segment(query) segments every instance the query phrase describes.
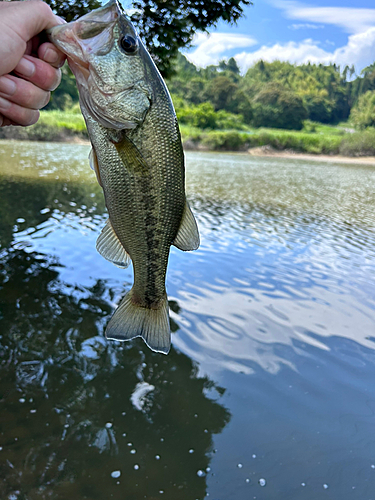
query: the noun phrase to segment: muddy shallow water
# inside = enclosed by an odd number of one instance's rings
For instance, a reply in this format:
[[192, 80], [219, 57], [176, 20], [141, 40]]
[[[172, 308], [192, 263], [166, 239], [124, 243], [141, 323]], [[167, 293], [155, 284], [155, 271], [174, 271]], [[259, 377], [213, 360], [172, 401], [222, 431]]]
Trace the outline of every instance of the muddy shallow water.
[[116, 305], [132, 283], [132, 269], [119, 270], [95, 251], [95, 241], [107, 218], [102, 193], [87, 162], [89, 147], [81, 145], [0, 142], [0, 498], [13, 500], [56, 499], [137, 499], [294, 500], [375, 500], [375, 166], [225, 154], [187, 153], [187, 194], [201, 230], [201, 248], [186, 254], [172, 247], [166, 287], [171, 307], [172, 349], [168, 356], [152, 353], [140, 339], [124, 344], [104, 340], [103, 331]]

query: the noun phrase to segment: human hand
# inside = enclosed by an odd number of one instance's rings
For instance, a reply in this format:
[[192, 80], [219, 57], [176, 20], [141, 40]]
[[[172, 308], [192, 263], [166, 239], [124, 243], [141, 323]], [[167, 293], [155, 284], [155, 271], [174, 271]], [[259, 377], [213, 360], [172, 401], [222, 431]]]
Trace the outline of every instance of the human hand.
[[0, 126], [13, 125], [27, 126], [36, 123], [39, 117], [39, 109], [43, 108], [50, 100], [50, 91], [56, 89], [61, 80], [61, 73], [60, 68], [65, 60], [65, 55], [49, 42], [43, 43], [39, 35], [44, 30], [63, 23], [63, 21], [55, 15], [47, 4], [39, 0], [9, 2], [0, 0]]

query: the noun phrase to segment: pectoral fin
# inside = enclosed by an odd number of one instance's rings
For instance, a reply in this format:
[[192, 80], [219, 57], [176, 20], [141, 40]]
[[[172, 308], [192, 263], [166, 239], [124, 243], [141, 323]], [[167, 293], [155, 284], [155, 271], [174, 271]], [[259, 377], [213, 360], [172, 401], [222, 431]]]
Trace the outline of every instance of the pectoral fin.
[[114, 264], [118, 267], [122, 268], [126, 268], [130, 265], [131, 259], [120, 241], [117, 236], [113, 228], [109, 218], [105, 226], [102, 230], [97, 240], [96, 244], [96, 248], [99, 253], [106, 259]]
[[183, 214], [179, 230], [173, 244], [175, 246], [181, 250], [185, 251], [194, 250], [198, 249], [200, 242], [199, 232], [195, 218], [191, 211], [190, 206], [186, 200]]
[[149, 168], [146, 161], [141, 153], [132, 141], [124, 134], [120, 142], [114, 142], [114, 144], [120, 157], [122, 161], [127, 167], [127, 169], [131, 169], [134, 174], [141, 177], [149, 175]]
[[101, 180], [99, 167], [97, 157], [93, 145], [92, 147], [89, 154], [89, 160], [90, 168], [95, 171], [95, 173], [99, 184], [102, 188], [102, 184]]

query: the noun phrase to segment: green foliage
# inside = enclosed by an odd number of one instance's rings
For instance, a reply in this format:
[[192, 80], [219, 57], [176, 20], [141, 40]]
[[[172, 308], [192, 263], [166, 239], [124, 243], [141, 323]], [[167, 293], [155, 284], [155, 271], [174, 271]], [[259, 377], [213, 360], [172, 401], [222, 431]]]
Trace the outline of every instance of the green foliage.
[[305, 120], [303, 126], [303, 132], [311, 133], [315, 133], [329, 135], [333, 135], [342, 136], [346, 133], [345, 129], [338, 126], [333, 126], [316, 122], [309, 120]]
[[303, 121], [307, 116], [307, 111], [301, 98], [293, 92], [285, 89], [281, 87], [277, 84], [272, 82], [267, 84], [255, 97], [252, 104], [253, 117], [252, 122], [255, 127], [267, 127], [289, 129], [300, 130], [303, 126]]
[[347, 156], [375, 156], [375, 128], [370, 128], [364, 131], [351, 134], [347, 134], [343, 139], [340, 146], [340, 154]]
[[204, 99], [210, 101], [214, 106], [215, 110], [223, 109], [228, 111], [232, 111], [236, 108], [236, 104], [234, 102], [236, 93], [238, 90], [238, 85], [234, 82], [228, 76], [219, 74], [219, 75], [209, 81], [205, 89], [204, 95]]
[[235, 131], [212, 131], [202, 136], [202, 144], [206, 147], [211, 150], [220, 150], [235, 151], [247, 149], [248, 145], [248, 134]]
[[184, 107], [176, 110], [177, 116], [179, 120], [182, 124], [189, 124], [195, 127], [203, 129], [209, 128], [214, 129], [217, 123], [216, 114], [212, 104], [208, 103], [203, 103], [196, 106], [188, 107]]
[[[243, 7], [252, 4], [251, 0], [190, 0], [186, 2], [182, 0], [174, 0], [166, 2], [165, 0], [133, 0], [131, 6], [135, 10], [130, 18], [137, 29], [164, 77], [173, 74], [173, 62], [177, 57], [179, 49], [190, 46], [194, 35], [198, 31], [205, 31], [209, 28], [215, 26], [220, 21], [235, 23], [243, 14]], [[92, 10], [101, 6], [101, 2], [97, 0], [46, 0], [56, 13], [69, 22], [74, 20]]]
[[68, 112], [55, 110], [53, 111], [41, 111], [40, 118], [36, 124], [28, 127], [5, 127], [0, 130], [0, 138], [11, 138], [25, 140], [48, 141], [64, 141], [75, 137], [86, 138], [88, 137], [84, 120], [82, 115], [73, 111]]
[[356, 105], [352, 109], [350, 115], [350, 120], [356, 128], [362, 129], [362, 130], [368, 127], [375, 127], [375, 91], [368, 91], [360, 96]]
[[[196, 68], [183, 55], [178, 56], [175, 67], [176, 73], [167, 83], [173, 94], [179, 96], [189, 105], [210, 102], [216, 111], [223, 109], [228, 112], [242, 115], [246, 124], [300, 129], [305, 118], [318, 122], [334, 124], [347, 119], [349, 115], [354, 83], [346, 79], [353, 76], [353, 68], [346, 67], [343, 73], [337, 65], [322, 65], [306, 64], [298, 66], [290, 63], [277, 61], [270, 63], [260, 61], [252, 66], [243, 77], [239, 74], [236, 62], [233, 58], [201, 69]], [[265, 109], [262, 101], [267, 88], [272, 95], [272, 88], [283, 95], [278, 99], [274, 99], [272, 104], [268, 102]]]
[[259, 129], [258, 131], [250, 136], [250, 144], [252, 147], [268, 145], [278, 150], [282, 150], [289, 149], [295, 151], [313, 154], [338, 154], [342, 137], [335, 135], [327, 135], [294, 131]]
[[368, 91], [375, 90], [375, 62], [369, 66], [363, 69], [360, 76], [355, 79], [351, 84], [351, 98], [352, 104], [355, 104], [360, 96]]
[[318, 121], [324, 123], [330, 123], [332, 116], [332, 102], [325, 97], [327, 96], [316, 94], [307, 94], [304, 99], [307, 111], [308, 116], [311, 121]]
[[74, 77], [68, 65], [64, 64], [62, 71], [62, 77], [61, 82], [58, 88], [52, 93], [50, 102], [45, 109], [48, 110], [66, 110], [71, 109], [74, 104], [78, 103], [78, 92], [76, 82]]
[[219, 62], [219, 69], [222, 71], [228, 71], [235, 74], [235, 75], [239, 75], [240, 74], [240, 70], [236, 61], [232, 56], [227, 62], [223, 60]]
[[86, 126], [82, 115], [74, 111], [61, 111], [56, 110], [52, 111], [42, 111], [40, 116], [39, 123], [47, 126], [53, 128], [64, 128], [71, 131], [81, 133], [86, 133]]
[[310, 120], [305, 120], [303, 124], [303, 131], [309, 133], [316, 133], [317, 129], [317, 122], [314, 122]]
[[273, 82], [295, 93], [302, 99], [307, 110], [309, 119], [326, 123], [333, 123], [347, 119], [350, 109], [350, 84], [346, 79], [347, 72], [342, 74], [339, 67], [334, 64], [324, 65], [305, 64], [297, 66], [287, 62], [276, 61], [271, 63], [260, 61], [249, 69], [244, 78], [244, 85], [253, 98], [263, 88], [265, 84]]
[[275, 149], [281, 151], [287, 149], [299, 152], [314, 154], [338, 154], [343, 137], [341, 131], [336, 131], [333, 129], [318, 133], [309, 133], [303, 132], [261, 128], [250, 131], [210, 131], [208, 132], [186, 126], [182, 126], [182, 136], [184, 143], [197, 148], [201, 147], [213, 150], [223, 150], [242, 151], [253, 147], [270, 146]]
[[94, 9], [98, 8], [103, 4], [98, 0], [45, 0], [57, 14], [68, 22], [76, 19], [80, 17]]
[[171, 63], [176, 57], [179, 49], [190, 45], [196, 31], [204, 31], [216, 25], [218, 21], [235, 22], [243, 15], [243, 6], [251, 4], [250, 0], [195, 0], [187, 2], [183, 0], [174, 0], [167, 2], [163, 0], [133, 0], [133, 7], [137, 10], [131, 17], [138, 30], [154, 58], [160, 70], [164, 76], [172, 73]]
[[174, 102], [176, 109], [176, 113], [180, 123], [183, 124], [187, 124], [202, 129], [240, 129], [244, 128], [243, 117], [229, 113], [222, 110], [215, 112], [213, 105], [210, 103], [203, 103], [196, 106], [184, 106], [180, 98], [174, 98]]

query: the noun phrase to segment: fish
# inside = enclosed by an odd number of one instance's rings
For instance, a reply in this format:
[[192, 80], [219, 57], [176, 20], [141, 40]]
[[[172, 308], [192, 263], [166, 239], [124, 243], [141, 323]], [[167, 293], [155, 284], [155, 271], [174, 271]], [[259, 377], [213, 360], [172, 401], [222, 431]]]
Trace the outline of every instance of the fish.
[[124, 341], [140, 336], [152, 351], [168, 354], [171, 344], [169, 310], [165, 281], [171, 245], [185, 251], [196, 250], [200, 243], [198, 227], [185, 195], [185, 161], [176, 114], [166, 84], [131, 22], [116, 0], [111, 1], [70, 23], [56, 26], [47, 31], [48, 39], [67, 56], [69, 65], [76, 79], [81, 109], [92, 146], [88, 159], [102, 188], [109, 217], [96, 242], [96, 248], [103, 257], [120, 268], [126, 268], [132, 262], [134, 274], [133, 286], [122, 299], [107, 326], [105, 334], [108, 339]]

